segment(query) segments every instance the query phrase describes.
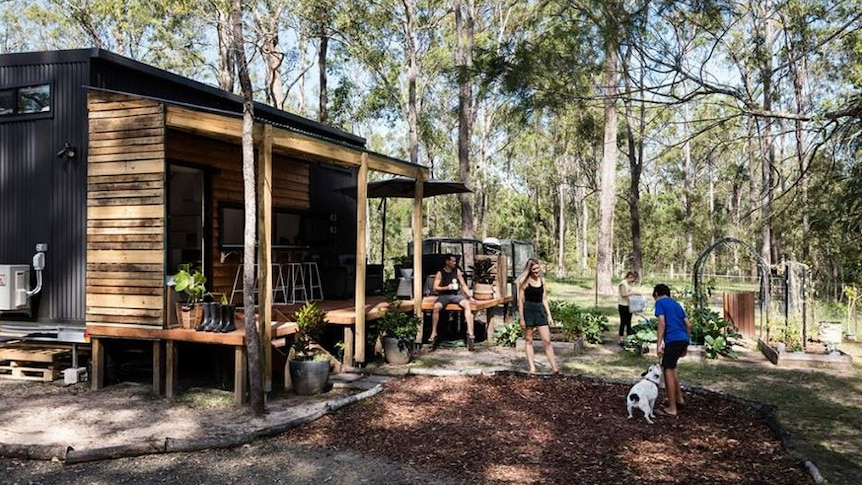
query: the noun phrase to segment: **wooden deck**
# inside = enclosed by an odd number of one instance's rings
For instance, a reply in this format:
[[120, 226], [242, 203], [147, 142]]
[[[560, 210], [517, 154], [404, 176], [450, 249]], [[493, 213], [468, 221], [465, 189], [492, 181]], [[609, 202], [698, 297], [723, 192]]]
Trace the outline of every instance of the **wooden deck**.
[[[235, 401], [239, 404], [244, 402], [247, 389], [247, 378], [245, 321], [242, 309], [238, 309], [236, 317], [236, 330], [226, 333], [199, 332], [192, 329], [175, 328], [169, 329], [140, 325], [107, 325], [87, 324], [87, 332], [92, 344], [93, 374], [91, 378], [93, 389], [104, 388], [105, 364], [104, 339], [131, 339], [151, 341], [153, 348], [153, 391], [161, 393], [163, 369], [165, 378], [164, 383], [165, 395], [170, 398], [174, 396], [178, 372], [178, 342], [233, 346], [235, 353]], [[326, 313], [328, 324], [342, 326], [344, 330], [344, 364], [353, 365], [354, 329], [356, 321], [355, 300], [326, 300], [317, 303]], [[273, 305], [272, 345], [279, 347], [287, 345], [287, 337], [296, 333], [298, 327], [292, 320], [294, 312], [302, 305]], [[375, 296], [366, 298], [365, 321], [372, 321], [380, 318], [388, 304], [383, 297]], [[486, 311], [501, 306], [505, 309], [512, 301], [511, 297], [480, 301], [472, 300], [472, 311]], [[432, 312], [436, 296], [423, 297], [422, 312]], [[403, 301], [401, 311], [413, 311], [413, 301]], [[446, 311], [461, 311], [461, 306], [451, 304], [446, 307]], [[422, 339], [421, 329], [417, 341]], [[490, 314], [488, 319], [490, 332]]]

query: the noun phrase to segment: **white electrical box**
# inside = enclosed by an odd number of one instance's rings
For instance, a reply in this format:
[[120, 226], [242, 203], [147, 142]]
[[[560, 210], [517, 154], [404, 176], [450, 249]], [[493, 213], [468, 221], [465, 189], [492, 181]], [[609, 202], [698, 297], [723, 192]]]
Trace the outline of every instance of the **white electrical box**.
[[0, 265], [0, 311], [26, 311], [28, 308], [28, 300], [26, 292], [29, 290], [30, 278], [30, 267], [27, 265]]

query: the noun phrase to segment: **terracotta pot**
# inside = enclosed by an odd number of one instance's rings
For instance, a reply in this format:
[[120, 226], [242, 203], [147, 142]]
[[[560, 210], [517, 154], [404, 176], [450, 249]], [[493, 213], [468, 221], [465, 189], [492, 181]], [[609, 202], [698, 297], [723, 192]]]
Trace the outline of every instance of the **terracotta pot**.
[[473, 289], [473, 298], [477, 300], [489, 300], [494, 298], [494, 285], [491, 284], [475, 283]]

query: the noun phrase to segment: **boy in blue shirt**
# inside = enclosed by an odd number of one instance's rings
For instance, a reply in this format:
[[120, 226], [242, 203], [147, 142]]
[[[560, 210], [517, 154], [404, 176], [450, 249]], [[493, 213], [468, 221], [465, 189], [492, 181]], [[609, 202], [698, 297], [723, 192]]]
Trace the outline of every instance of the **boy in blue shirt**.
[[655, 285], [653, 293], [655, 301], [655, 315], [658, 319], [657, 342], [657, 354], [661, 359], [668, 402], [666, 408], [659, 410], [659, 414], [677, 416], [679, 406], [685, 406], [676, 369], [679, 358], [685, 355], [690, 341], [691, 330], [691, 324], [682, 306], [670, 297], [670, 288], [664, 284]]

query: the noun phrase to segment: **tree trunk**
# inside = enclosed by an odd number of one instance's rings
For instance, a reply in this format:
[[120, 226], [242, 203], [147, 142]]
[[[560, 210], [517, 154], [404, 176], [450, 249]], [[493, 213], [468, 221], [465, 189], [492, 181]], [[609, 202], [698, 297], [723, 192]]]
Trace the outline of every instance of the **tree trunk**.
[[327, 55], [329, 39], [329, 35], [322, 35], [320, 39], [320, 46], [318, 54], [319, 78], [319, 114], [318, 118], [321, 123], [326, 123], [328, 119], [327, 104], [328, 91], [327, 90]]
[[617, 134], [617, 116], [616, 107], [617, 95], [618, 63], [616, 45], [613, 34], [606, 34], [603, 80], [604, 90], [604, 126], [603, 149], [600, 171], [599, 204], [596, 263], [596, 281], [598, 294], [611, 295], [615, 292], [612, 285], [614, 210], [616, 199], [616, 165], [618, 157]]
[[304, 96], [306, 83], [305, 84], [308, 60], [306, 52], [308, 41], [308, 37], [303, 29], [298, 29], [298, 44], [299, 58], [298, 62], [299, 66], [299, 78], [297, 81], [298, 86], [297, 105], [297, 113], [303, 116], [306, 116], [306, 109]]
[[279, 12], [270, 11], [265, 19], [256, 12], [254, 18], [261, 36], [260, 47], [259, 49], [266, 66], [266, 95], [269, 104], [283, 110], [285, 100], [284, 87], [281, 78], [281, 67], [284, 60], [284, 55], [279, 48]]
[[230, 12], [226, 12], [216, 8], [218, 49], [218, 68], [217, 76], [219, 88], [229, 92], [233, 92], [236, 70], [232, 51], [233, 47], [233, 38], [230, 16]]
[[683, 266], [682, 271], [685, 273], [694, 260], [693, 239], [693, 231], [694, 227], [693, 216], [693, 190], [694, 174], [693, 165], [691, 157], [691, 146], [690, 109], [688, 104], [684, 104], [683, 109], [683, 136], [686, 138], [682, 148], [683, 162], [683, 186], [684, 226], [685, 248]]
[[566, 249], [566, 211], [567, 185], [564, 181], [558, 184], [559, 213], [558, 220], [558, 230], [557, 275], [561, 277], [566, 277], [565, 255]]
[[[242, 23], [242, 5], [240, 0], [232, 0], [233, 52], [244, 102], [243, 130], [242, 136], [243, 174], [245, 217], [244, 244], [244, 271], [243, 278], [244, 306], [248, 309], [254, 309], [254, 290], [256, 278], [255, 269], [255, 249], [257, 220], [253, 130], [254, 118], [253, 96], [244, 47], [244, 37]], [[254, 311], [247, 311], [245, 315], [247, 356], [248, 360], [250, 405], [254, 416], [262, 416], [265, 410], [264, 406], [260, 340], [257, 330]]]
[[[762, 222], [761, 231], [761, 256], [768, 265], [772, 265], [772, 238], [771, 223], [773, 191], [773, 168], [775, 160], [775, 154], [772, 118], [763, 118], [761, 130], [761, 185], [760, 202]], [[760, 70], [763, 93], [763, 110], [767, 112], [771, 111], [773, 94], [772, 74], [773, 76], [772, 48], [774, 37], [771, 21], [767, 18], [758, 19], [764, 23], [759, 27], [762, 28], [763, 44], [760, 48], [758, 54], [760, 58]], [[764, 9], [764, 14], [769, 13], [765, 9], [768, 6], [760, 4]]]
[[[627, 199], [629, 209], [632, 250], [631, 263], [631, 270], [643, 275], [642, 249], [639, 204], [640, 199], [639, 188], [643, 165], [645, 127], [646, 123], [644, 101], [639, 102], [638, 116], [635, 118], [633, 106], [634, 101], [631, 95], [625, 98], [624, 103], [626, 118], [626, 136], [628, 143], [628, 155], [630, 178], [629, 191]], [[631, 64], [630, 60], [634, 49], [628, 48], [624, 60], [624, 77], [626, 92], [634, 94], [636, 89], [639, 94], [638, 98], [643, 99], [644, 71], [640, 70], [641, 74], [637, 88], [632, 87]], [[635, 135], [635, 125], [638, 129]]]
[[[802, 120], [795, 120], [795, 130], [796, 152], [800, 172], [801, 202], [802, 215], [801, 219], [802, 241], [801, 258], [806, 264], [810, 264], [810, 233], [809, 170], [810, 159], [808, 141]], [[792, 42], [789, 56], [793, 81], [796, 113], [802, 115], [807, 112], [809, 105], [806, 99], [805, 92], [808, 76], [808, 40], [805, 30], [803, 29], [797, 42]]]
[[[459, 109], [458, 116], [459, 126], [458, 147], [459, 173], [460, 181], [467, 187], [471, 187], [470, 153], [472, 130], [473, 111], [471, 72], [472, 67], [473, 31], [473, 0], [456, 0], [455, 7], [455, 15], [458, 47], [457, 52], [458, 79], [459, 89]], [[468, 193], [458, 195], [461, 211], [461, 234], [463, 238], [473, 238], [475, 233], [473, 213], [473, 197]], [[476, 191], [475, 195], [477, 200], [483, 200], [483, 193], [479, 187], [475, 187]]]
[[405, 28], [406, 30], [405, 35], [408, 77], [408, 111], [407, 116], [409, 136], [409, 145], [408, 149], [409, 159], [412, 164], [419, 164], [419, 133], [418, 118], [419, 108], [417, 96], [417, 78], [418, 62], [415, 41], [415, 20], [416, 0], [410, 0], [405, 2], [405, 13], [406, 17]]

